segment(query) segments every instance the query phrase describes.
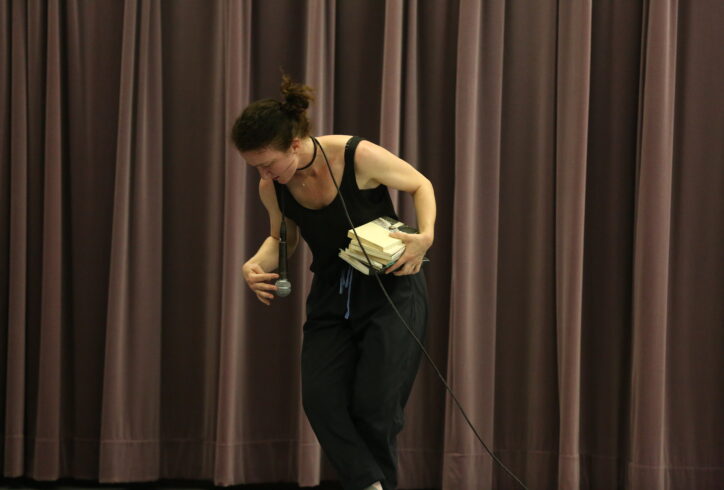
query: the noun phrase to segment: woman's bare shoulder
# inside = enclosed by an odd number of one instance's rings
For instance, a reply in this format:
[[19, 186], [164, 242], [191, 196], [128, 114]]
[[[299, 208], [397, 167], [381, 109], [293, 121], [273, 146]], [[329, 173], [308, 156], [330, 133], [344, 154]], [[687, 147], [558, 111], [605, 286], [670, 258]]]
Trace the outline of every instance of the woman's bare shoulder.
[[262, 202], [269, 211], [278, 210], [278, 205], [276, 196], [276, 192], [272, 180], [259, 179], [259, 195]]
[[346, 135], [333, 134], [331, 135], [325, 135], [317, 137], [318, 141], [326, 147], [324, 148], [331, 148], [337, 150], [341, 148], [344, 148], [348, 141], [352, 136]]

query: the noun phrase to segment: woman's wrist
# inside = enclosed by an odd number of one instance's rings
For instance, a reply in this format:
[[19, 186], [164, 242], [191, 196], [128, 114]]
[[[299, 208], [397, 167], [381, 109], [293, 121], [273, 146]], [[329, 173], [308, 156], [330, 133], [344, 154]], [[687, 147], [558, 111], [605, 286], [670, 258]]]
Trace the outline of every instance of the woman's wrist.
[[261, 266], [253, 257], [243, 264], [242, 269], [242, 273], [245, 278], [248, 278], [249, 274], [253, 272], [254, 268], [254, 266], [257, 266], [261, 268]]
[[420, 236], [423, 240], [423, 242], [427, 248], [431, 247], [434, 241], [434, 233], [430, 232], [420, 232]]

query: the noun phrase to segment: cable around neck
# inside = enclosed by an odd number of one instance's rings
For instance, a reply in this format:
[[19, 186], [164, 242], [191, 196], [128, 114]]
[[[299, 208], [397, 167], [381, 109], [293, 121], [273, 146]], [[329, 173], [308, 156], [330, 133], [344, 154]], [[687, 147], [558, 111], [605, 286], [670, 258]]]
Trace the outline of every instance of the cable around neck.
[[317, 144], [318, 144], [316, 140], [312, 135], [311, 138], [313, 143], [314, 149], [313, 155], [309, 163], [302, 167], [296, 169], [296, 172], [303, 170], [311, 166], [314, 162], [316, 158], [317, 150]]

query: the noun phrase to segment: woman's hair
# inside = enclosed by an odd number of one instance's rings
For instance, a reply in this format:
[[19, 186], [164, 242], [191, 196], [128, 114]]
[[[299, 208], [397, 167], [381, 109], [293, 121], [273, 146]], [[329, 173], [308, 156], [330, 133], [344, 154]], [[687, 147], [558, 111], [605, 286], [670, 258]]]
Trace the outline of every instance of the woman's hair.
[[268, 147], [282, 151], [286, 151], [291, 145], [292, 139], [296, 137], [303, 138], [309, 135], [310, 122], [306, 114], [306, 110], [313, 99], [311, 88], [305, 85], [292, 82], [289, 76], [283, 74], [281, 86], [282, 101], [271, 99], [264, 99], [253, 102], [244, 110], [234, 123], [231, 134], [232, 139], [237, 149], [243, 152]]

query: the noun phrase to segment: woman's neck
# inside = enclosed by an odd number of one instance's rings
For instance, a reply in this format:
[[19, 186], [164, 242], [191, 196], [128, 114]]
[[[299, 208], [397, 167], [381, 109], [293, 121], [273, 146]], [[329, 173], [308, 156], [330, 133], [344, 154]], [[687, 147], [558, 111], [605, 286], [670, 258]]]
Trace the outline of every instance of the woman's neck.
[[302, 143], [302, 148], [299, 153], [299, 158], [298, 168], [295, 174], [300, 176], [307, 175], [313, 175], [317, 172], [315, 168], [317, 163], [320, 158], [320, 153], [312, 137], [307, 137]]

